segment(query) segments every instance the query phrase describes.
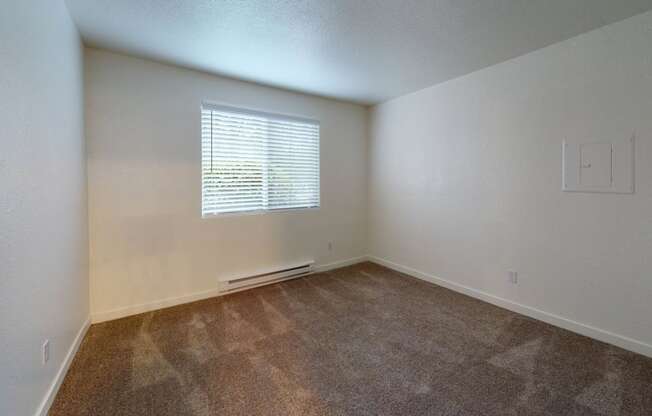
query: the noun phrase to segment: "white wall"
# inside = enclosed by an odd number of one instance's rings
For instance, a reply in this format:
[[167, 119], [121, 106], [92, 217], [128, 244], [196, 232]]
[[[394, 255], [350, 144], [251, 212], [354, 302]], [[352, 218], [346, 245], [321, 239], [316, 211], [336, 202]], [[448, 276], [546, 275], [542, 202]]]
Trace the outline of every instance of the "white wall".
[[[370, 117], [370, 148], [369, 243], [371, 255], [439, 278], [648, 344], [631, 347], [652, 354], [652, 181], [652, 13], [643, 14], [449, 82], [386, 102], [373, 108]], [[561, 193], [561, 145], [563, 138], [627, 138], [636, 132], [636, 193], [632, 195]], [[507, 269], [520, 272], [519, 286], [508, 284]]]
[[[91, 308], [95, 320], [106, 319], [165, 304], [164, 300], [210, 292], [218, 286], [218, 279], [311, 258], [323, 265], [366, 255], [366, 109], [362, 107], [237, 81], [94, 49], [87, 49], [85, 57], [89, 186]], [[223, 102], [233, 105], [316, 118], [321, 121], [321, 210], [201, 219], [200, 140], [200, 106], [203, 101]], [[328, 251], [328, 241], [333, 241], [333, 252]]]
[[[78, 34], [62, 1], [32, 0], [3, 2], [0, 14], [0, 415], [33, 415], [55, 378], [76, 336], [88, 318], [88, 250], [85, 154], [83, 134], [82, 48]], [[41, 344], [46, 339], [50, 339], [51, 359], [44, 367], [41, 363]]]

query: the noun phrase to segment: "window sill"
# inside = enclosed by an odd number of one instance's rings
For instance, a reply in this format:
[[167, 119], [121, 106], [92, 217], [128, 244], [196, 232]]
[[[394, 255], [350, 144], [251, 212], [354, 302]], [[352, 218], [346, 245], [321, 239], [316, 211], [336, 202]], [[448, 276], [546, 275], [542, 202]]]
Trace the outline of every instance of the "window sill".
[[297, 212], [315, 211], [319, 211], [321, 207], [317, 207], [301, 208], [289, 208], [273, 210], [260, 210], [250, 211], [230, 212], [226, 213], [206, 214], [202, 214], [202, 219], [206, 219], [225, 218], [243, 216], [251, 216], [271, 214], [275, 214]]

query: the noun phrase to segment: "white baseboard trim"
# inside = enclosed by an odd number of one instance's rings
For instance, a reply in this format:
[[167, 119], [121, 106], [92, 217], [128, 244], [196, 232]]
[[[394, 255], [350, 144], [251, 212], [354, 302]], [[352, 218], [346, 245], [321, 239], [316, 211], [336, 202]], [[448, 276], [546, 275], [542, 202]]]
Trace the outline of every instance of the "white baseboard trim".
[[46, 416], [55, 398], [71, 364], [87, 331], [91, 324], [91, 320], [89, 317], [79, 330], [62, 363], [55, 377], [47, 391], [34, 416]]
[[100, 323], [152, 311], [206, 299], [219, 296], [223, 294], [217, 287], [206, 291], [194, 293], [177, 297], [164, 299], [156, 301], [119, 308], [107, 311], [93, 313], [91, 317], [93, 323]]
[[[156, 310], [220, 296], [226, 294], [222, 292], [217, 287], [206, 291], [194, 293], [177, 297], [169, 298], [151, 302], [100, 312], [93, 313], [91, 316], [92, 323], [99, 323], [113, 320]], [[326, 264], [314, 266], [314, 273], [321, 272], [362, 262], [367, 260], [366, 255], [354, 258], [348, 259]], [[232, 291], [231, 294], [237, 291]]]
[[334, 269], [348, 266], [360, 263], [368, 260], [368, 256], [361, 256], [357, 257], [321, 265], [314, 266], [314, 272], [316, 273], [323, 272]]
[[547, 312], [502, 298], [467, 286], [461, 285], [397, 263], [374, 256], [368, 256], [368, 260], [392, 269], [452, 290], [484, 301], [503, 308], [588, 337], [634, 352], [647, 356], [652, 358], [652, 346], [643, 342], [575, 321]]

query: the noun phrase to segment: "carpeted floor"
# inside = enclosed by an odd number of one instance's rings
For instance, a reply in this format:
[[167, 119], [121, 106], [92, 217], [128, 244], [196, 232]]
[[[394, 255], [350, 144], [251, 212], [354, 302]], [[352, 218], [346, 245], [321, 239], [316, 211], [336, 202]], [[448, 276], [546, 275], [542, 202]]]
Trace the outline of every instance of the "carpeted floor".
[[50, 415], [147, 415], [152, 416], [261, 415], [652, 415], [652, 359], [647, 358], [574, 334], [412, 278], [371, 263], [366, 263], [296, 280], [92, 326], [79, 351], [51, 409]]

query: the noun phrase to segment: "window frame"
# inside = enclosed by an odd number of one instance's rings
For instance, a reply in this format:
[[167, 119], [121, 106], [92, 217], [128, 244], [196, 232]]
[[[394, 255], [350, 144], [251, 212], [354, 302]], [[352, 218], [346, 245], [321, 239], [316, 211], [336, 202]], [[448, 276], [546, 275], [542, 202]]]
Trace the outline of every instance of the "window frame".
[[[319, 211], [322, 205], [321, 184], [321, 123], [318, 119], [292, 114], [266, 111], [247, 107], [242, 107], [224, 103], [207, 101], [203, 101], [200, 106], [199, 113], [199, 125], [200, 185], [200, 213], [202, 219], [262, 215], [266, 214]], [[203, 149], [202, 132], [202, 110], [222, 111], [261, 117], [308, 123], [315, 125], [319, 128], [318, 143], [317, 166], [318, 188], [318, 205], [309, 207], [284, 208], [272, 209], [257, 209], [226, 212], [222, 212], [204, 213], [204, 170], [202, 153]]]

